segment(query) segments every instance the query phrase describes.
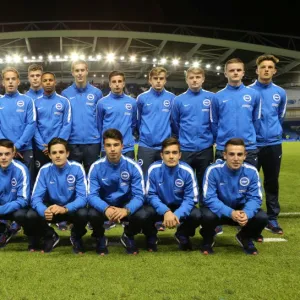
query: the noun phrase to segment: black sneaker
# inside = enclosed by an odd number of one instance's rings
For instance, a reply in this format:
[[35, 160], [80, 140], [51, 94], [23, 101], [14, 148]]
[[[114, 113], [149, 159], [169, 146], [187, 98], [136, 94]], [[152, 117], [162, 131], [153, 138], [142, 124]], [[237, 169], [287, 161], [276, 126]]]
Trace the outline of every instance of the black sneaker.
[[243, 238], [241, 232], [240, 232], [236, 235], [236, 239], [237, 241], [241, 246], [246, 254], [253, 255], [257, 255], [258, 253], [258, 251], [254, 245], [253, 241], [249, 238]]
[[157, 235], [152, 235], [154, 236], [146, 236], [146, 249], [150, 252], [157, 252], [157, 248], [158, 240]]
[[180, 235], [177, 233], [175, 233], [175, 236], [174, 236], [176, 240], [179, 244], [179, 249], [183, 251], [192, 250], [192, 245], [190, 240], [188, 236]]
[[71, 235], [70, 238], [71, 243], [73, 247], [73, 252], [76, 254], [83, 254], [85, 252], [84, 249], [83, 242], [81, 238], [76, 238], [76, 237]]
[[259, 235], [258, 236], [254, 238], [254, 241], [261, 243], [264, 241], [264, 238], [261, 234]]
[[42, 252], [46, 253], [51, 252], [53, 248], [57, 245], [60, 239], [59, 238], [59, 237], [56, 232], [50, 237], [48, 237], [44, 239], [44, 243], [43, 247]]
[[202, 254], [207, 255], [212, 254], [214, 253], [213, 248], [215, 242], [213, 241], [211, 242], [207, 240], [203, 240], [203, 242], [201, 246], [200, 245], [200, 250]]
[[102, 256], [107, 255], [108, 253], [108, 249], [107, 247], [108, 243], [108, 239], [104, 236], [101, 237], [97, 238], [96, 239], [96, 252]]
[[32, 236], [28, 236], [28, 243], [29, 241], [28, 247], [28, 251], [33, 252], [34, 252], [39, 249], [40, 249], [40, 237]]
[[5, 247], [11, 238], [13, 234], [12, 233], [7, 227], [3, 233], [0, 233], [0, 248], [1, 248]]
[[135, 243], [134, 237], [129, 237], [124, 233], [123, 233], [120, 239], [120, 240], [122, 244], [125, 248], [127, 253], [129, 254], [133, 254], [134, 255], [138, 254], [138, 249]]
[[283, 230], [279, 225], [277, 221], [278, 220], [269, 220], [269, 221], [266, 227], [264, 228], [269, 231], [270, 231], [275, 234], [279, 234], [281, 235], [283, 234]]

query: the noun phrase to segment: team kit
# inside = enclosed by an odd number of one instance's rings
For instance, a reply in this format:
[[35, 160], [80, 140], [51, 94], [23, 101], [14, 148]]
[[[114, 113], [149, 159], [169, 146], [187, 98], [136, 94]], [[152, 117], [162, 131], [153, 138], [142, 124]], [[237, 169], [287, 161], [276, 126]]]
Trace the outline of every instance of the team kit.
[[[271, 54], [259, 56], [256, 61], [257, 80], [249, 86], [243, 85], [244, 63], [238, 58], [232, 58], [225, 63], [224, 74], [228, 82], [224, 89], [214, 93], [202, 89], [205, 78], [205, 71], [199, 67], [191, 67], [184, 72], [188, 90], [177, 96], [166, 90], [167, 70], [162, 67], [154, 67], [149, 74], [150, 88], [135, 99], [125, 94], [125, 74], [120, 71], [112, 71], [109, 75], [110, 92], [105, 98], [100, 90], [88, 82], [88, 64], [83, 60], [72, 61], [71, 71], [75, 81], [59, 95], [56, 91], [56, 78], [54, 73], [45, 71], [41, 65], [31, 64], [28, 69], [29, 91], [22, 95], [18, 90], [20, 80], [18, 71], [13, 66], [2, 69], [2, 83], [6, 93], [0, 97], [0, 248], [6, 247], [10, 239], [22, 228], [28, 239], [28, 251], [50, 252], [59, 245], [60, 238], [52, 224], [57, 224], [63, 228], [70, 224], [70, 242], [74, 253], [81, 254], [85, 252], [83, 239], [88, 227], [92, 230], [91, 237], [95, 239], [95, 251], [102, 256], [109, 254], [109, 241], [105, 234], [107, 224], [123, 223], [123, 230], [120, 240], [127, 253], [135, 255], [140, 253], [134, 237], [138, 234], [145, 236], [145, 251], [155, 252], [159, 250], [158, 231], [175, 228], [174, 237], [181, 251], [193, 250], [192, 239], [198, 227], [201, 238], [200, 252], [205, 255], [213, 254], [216, 235], [223, 233], [223, 225], [235, 226], [238, 230], [235, 239], [245, 253], [251, 255], [259, 254], [256, 246], [264, 240], [262, 233], [263, 228], [281, 236], [284, 232], [277, 221], [280, 210], [279, 197], [279, 177], [282, 154], [282, 124], [286, 110], [287, 99], [286, 92], [272, 81], [279, 60]], [[261, 210], [264, 189], [267, 212]], [[260, 168], [265, 176], [262, 185], [259, 176]], [[134, 151], [136, 140], [138, 144], [137, 157]]]

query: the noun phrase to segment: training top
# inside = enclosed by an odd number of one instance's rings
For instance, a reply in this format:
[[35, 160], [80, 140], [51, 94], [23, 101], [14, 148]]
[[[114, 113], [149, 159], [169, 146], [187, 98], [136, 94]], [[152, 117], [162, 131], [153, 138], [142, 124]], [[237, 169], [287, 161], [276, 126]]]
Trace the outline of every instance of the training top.
[[10, 94], [6, 94], [2, 97], [0, 97], [0, 139], [8, 139], [12, 141], [17, 149], [17, 151], [23, 151], [32, 149], [32, 139], [34, 135], [36, 127], [36, 113], [33, 100], [26, 95], [22, 94], [17, 91], [17, 92]]
[[75, 83], [63, 90], [61, 95], [69, 99], [71, 104], [72, 114], [72, 121], [71, 132], [69, 140], [69, 144], [95, 144], [100, 143], [101, 138], [97, 127], [96, 116], [96, 105], [98, 100], [102, 98], [102, 92], [97, 88], [88, 83], [85, 88], [78, 88]]
[[41, 150], [45, 148], [42, 144], [48, 144], [51, 139], [55, 137], [64, 138], [62, 139], [68, 140], [70, 135], [71, 129], [71, 108], [70, 103], [68, 99], [59, 95], [55, 92], [50, 95], [43, 94], [42, 96], [36, 99], [35, 104], [37, 116], [37, 128], [34, 136], [37, 147]]
[[261, 114], [259, 130], [257, 133], [257, 146], [259, 147], [280, 144], [282, 143], [282, 125], [284, 118], [286, 110], [287, 100], [287, 96], [285, 90], [272, 82], [268, 84], [264, 84], [256, 80], [250, 87], [256, 90], [260, 93], [262, 105], [262, 110]]
[[0, 168], [0, 215], [6, 215], [25, 207], [29, 205], [30, 191], [30, 177], [29, 172], [26, 166], [20, 162], [16, 160], [12, 160], [11, 164], [5, 169]]
[[142, 171], [139, 165], [131, 159], [122, 155], [120, 161], [116, 164], [112, 163], [105, 157], [98, 160], [91, 166], [88, 176], [88, 204], [103, 213], [110, 206], [120, 207], [129, 209], [131, 214], [133, 214], [143, 205], [145, 192], [144, 187], [144, 180]]
[[39, 172], [33, 189], [31, 203], [32, 208], [36, 210], [40, 216], [44, 217], [44, 213], [47, 208], [46, 204], [64, 206], [71, 212], [77, 211], [77, 210], [86, 206], [87, 202], [87, 183], [84, 169], [83, 169], [82, 165], [74, 161], [68, 161], [64, 167], [60, 168], [51, 163], [44, 165]]
[[172, 111], [172, 125], [173, 133], [179, 140], [182, 151], [201, 151], [213, 145], [213, 137], [211, 123], [211, 104], [214, 94], [201, 88], [197, 93], [189, 89], [186, 92], [176, 97], [173, 102]]
[[[125, 153], [134, 150], [134, 134], [136, 130], [137, 122], [137, 107], [136, 100], [126, 94], [118, 95], [111, 92], [108, 95], [100, 100], [97, 105], [97, 118], [98, 128], [101, 136], [106, 129], [113, 128], [118, 130], [122, 133], [123, 139], [123, 143], [124, 147], [122, 152]], [[104, 147], [102, 142], [102, 152]]]
[[179, 218], [185, 218], [189, 216], [193, 208], [198, 201], [198, 187], [194, 172], [189, 165], [183, 162], [179, 162], [177, 166], [173, 167], [169, 167], [162, 161], [157, 161], [150, 166], [148, 170], [148, 179], [146, 185], [146, 190], [147, 200], [155, 209], [158, 215], [164, 215], [169, 210], [169, 206], [176, 206], [178, 207], [173, 213]]
[[225, 143], [232, 138], [241, 138], [244, 140], [247, 150], [256, 149], [256, 132], [258, 132], [259, 126], [259, 120], [261, 116], [261, 102], [259, 93], [253, 89], [242, 84], [238, 87], [227, 84], [225, 88], [215, 94], [215, 99], [212, 103], [212, 117], [213, 133], [216, 138], [216, 150], [224, 150]]
[[242, 210], [247, 214], [248, 219], [252, 218], [257, 213], [261, 206], [262, 202], [262, 198], [261, 185], [257, 169], [253, 166], [247, 163], [243, 163], [242, 167], [237, 170], [233, 170], [227, 167], [226, 162], [221, 163], [216, 163], [209, 166], [205, 172], [203, 184], [203, 204], [207, 207], [220, 218], [223, 216], [230, 217], [233, 210], [237, 209]]
[[160, 150], [162, 142], [167, 138], [171, 136], [171, 109], [173, 100], [175, 96], [174, 94], [164, 89], [161, 92], [157, 91], [151, 87], [149, 90], [141, 94], [137, 98], [138, 122], [139, 142], [139, 146], [145, 147], [157, 150]]
[[35, 101], [37, 98], [42, 96], [44, 92], [44, 89], [42, 88], [38, 90], [33, 90], [31, 87], [25, 94]]

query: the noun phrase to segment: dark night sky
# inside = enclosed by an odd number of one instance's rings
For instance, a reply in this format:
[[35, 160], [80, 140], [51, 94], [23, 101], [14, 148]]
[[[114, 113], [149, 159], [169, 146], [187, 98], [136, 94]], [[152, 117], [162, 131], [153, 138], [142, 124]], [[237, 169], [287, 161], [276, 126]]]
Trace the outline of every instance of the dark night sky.
[[42, 21], [69, 20], [99, 20], [155, 22], [163, 23], [190, 24], [201, 26], [207, 26], [268, 32], [300, 36], [299, 21], [298, 23], [300, 13], [295, 7], [285, 6], [283, 1], [279, 6], [275, 6], [274, 1], [229, 1], [224, 0], [220, 1], [183, 0], [171, 1], [165, 0], [161, 1], [155, 0], [127, 0], [85, 1], [81, 0], [65, 1], [32, 1], [18, 1], [14, 4], [5, 2], [1, 4], [1, 9], [0, 22]]

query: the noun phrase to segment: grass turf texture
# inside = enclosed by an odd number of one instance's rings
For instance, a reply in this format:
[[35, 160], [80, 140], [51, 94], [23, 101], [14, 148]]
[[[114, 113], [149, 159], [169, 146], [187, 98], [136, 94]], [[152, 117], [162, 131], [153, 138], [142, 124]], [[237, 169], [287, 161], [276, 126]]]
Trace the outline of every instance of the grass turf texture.
[[[140, 234], [136, 239], [140, 249], [140, 254], [136, 256], [127, 255], [119, 242], [119, 238], [122, 232], [122, 227], [118, 226], [106, 232], [110, 242], [108, 256], [100, 257], [94, 250], [94, 241], [89, 230], [84, 239], [87, 251], [83, 256], [72, 254], [69, 238], [69, 231], [63, 232], [57, 231], [62, 239], [58, 246], [51, 254], [27, 253], [27, 240], [21, 233], [12, 238], [7, 247], [0, 249], [0, 275], [0, 299], [137, 299], [216, 299], [220, 300], [235, 299], [299, 299], [300, 255], [299, 256], [300, 236], [299, 217], [279, 217], [279, 222], [284, 230], [284, 237], [288, 242], [256, 244], [259, 251], [259, 256], [247, 256], [235, 240], [236, 229], [228, 226], [224, 226], [224, 234], [217, 237], [214, 249], [215, 254], [210, 256], [202, 256], [198, 250], [201, 240], [198, 231], [192, 240], [195, 251], [187, 252], [179, 252], [174, 237], [174, 229], [159, 233], [159, 252], [150, 254], [144, 250], [144, 238]], [[282, 212], [291, 212], [300, 211], [299, 193], [300, 189], [300, 143], [284, 143], [280, 187]], [[281, 237], [264, 230], [263, 237]]]

